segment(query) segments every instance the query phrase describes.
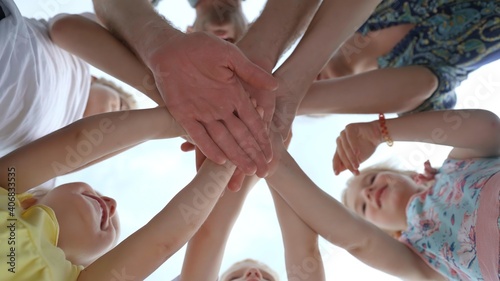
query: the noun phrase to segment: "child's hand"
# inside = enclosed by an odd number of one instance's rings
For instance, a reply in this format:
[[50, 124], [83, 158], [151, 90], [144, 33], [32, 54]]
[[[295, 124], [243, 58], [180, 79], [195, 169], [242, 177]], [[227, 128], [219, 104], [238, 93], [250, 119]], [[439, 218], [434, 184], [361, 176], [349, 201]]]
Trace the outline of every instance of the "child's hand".
[[429, 160], [427, 160], [424, 164], [424, 173], [422, 174], [416, 174], [413, 178], [414, 181], [418, 184], [424, 184], [435, 179], [436, 174], [439, 172], [438, 170], [432, 167]]
[[340, 135], [337, 139], [337, 148], [333, 160], [333, 168], [336, 175], [345, 170], [349, 170], [355, 175], [359, 174], [359, 165], [370, 157], [374, 152], [381, 141], [380, 133], [377, 122], [371, 122], [369, 123], [355, 123], [347, 125]]

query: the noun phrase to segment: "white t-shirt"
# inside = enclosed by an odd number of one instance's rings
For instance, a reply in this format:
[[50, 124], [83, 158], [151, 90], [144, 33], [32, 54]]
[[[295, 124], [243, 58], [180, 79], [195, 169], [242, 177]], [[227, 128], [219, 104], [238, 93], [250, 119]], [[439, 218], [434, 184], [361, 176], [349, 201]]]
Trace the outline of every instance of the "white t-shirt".
[[28, 19], [23, 17], [12, 0], [0, 0], [0, 5], [6, 16], [0, 23], [0, 157], [19, 147], [50, 133], [75, 121], [82, 118], [88, 99], [91, 77], [88, 65], [83, 61], [55, 45], [49, 38], [47, 21], [41, 20]]

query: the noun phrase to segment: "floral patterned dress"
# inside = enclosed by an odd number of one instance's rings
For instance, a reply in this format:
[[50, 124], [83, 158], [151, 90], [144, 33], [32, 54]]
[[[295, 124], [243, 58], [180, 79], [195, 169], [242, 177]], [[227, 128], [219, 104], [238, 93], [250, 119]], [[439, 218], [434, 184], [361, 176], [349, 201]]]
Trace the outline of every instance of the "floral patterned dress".
[[436, 184], [428, 190], [416, 195], [410, 200], [407, 210], [408, 227], [399, 239], [416, 252], [432, 267], [451, 280], [499, 280], [499, 236], [500, 223], [499, 219], [500, 193], [500, 158], [478, 158], [467, 160], [446, 160], [436, 177]]

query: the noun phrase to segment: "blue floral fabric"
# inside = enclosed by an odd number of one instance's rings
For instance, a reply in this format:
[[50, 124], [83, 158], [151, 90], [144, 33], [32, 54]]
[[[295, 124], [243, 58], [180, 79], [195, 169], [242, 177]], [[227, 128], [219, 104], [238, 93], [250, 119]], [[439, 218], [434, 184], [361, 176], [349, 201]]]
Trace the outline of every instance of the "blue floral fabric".
[[454, 90], [470, 73], [483, 65], [500, 58], [500, 0], [454, 0], [412, 0], [408, 1], [392, 0], [386, 0], [379, 5], [371, 16], [361, 27], [358, 31], [364, 34], [400, 24], [409, 23], [416, 26], [400, 41], [390, 53], [378, 59], [379, 68], [395, 68], [413, 65], [422, 65], [431, 70], [439, 80], [438, 88], [432, 96], [412, 112], [446, 109], [452, 109], [456, 104], [456, 95]]

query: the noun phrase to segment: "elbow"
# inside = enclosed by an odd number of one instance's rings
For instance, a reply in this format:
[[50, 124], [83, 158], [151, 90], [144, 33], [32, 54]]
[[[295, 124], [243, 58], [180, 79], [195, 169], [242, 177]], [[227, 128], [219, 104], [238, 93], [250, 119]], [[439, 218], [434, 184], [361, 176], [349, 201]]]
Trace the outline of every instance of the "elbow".
[[352, 255], [356, 257], [362, 256], [362, 253], [367, 250], [372, 242], [371, 242], [369, 237], [365, 237], [363, 240], [359, 241], [351, 241], [347, 243], [342, 243], [338, 245], [340, 247], [344, 249]]
[[66, 37], [72, 29], [74, 32], [74, 19], [75, 15], [62, 14], [57, 16], [50, 20], [49, 25], [49, 35], [52, 41], [58, 45], [63, 41], [62, 39]]
[[400, 112], [405, 112], [414, 110], [429, 98], [435, 93], [439, 85], [439, 81], [435, 74], [430, 70], [426, 68], [420, 67], [419, 71], [412, 77], [412, 88], [413, 94], [408, 96], [408, 99], [405, 103], [406, 107], [401, 108]]

